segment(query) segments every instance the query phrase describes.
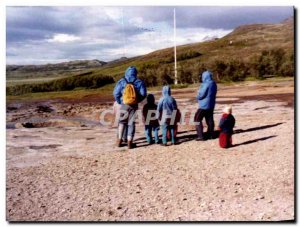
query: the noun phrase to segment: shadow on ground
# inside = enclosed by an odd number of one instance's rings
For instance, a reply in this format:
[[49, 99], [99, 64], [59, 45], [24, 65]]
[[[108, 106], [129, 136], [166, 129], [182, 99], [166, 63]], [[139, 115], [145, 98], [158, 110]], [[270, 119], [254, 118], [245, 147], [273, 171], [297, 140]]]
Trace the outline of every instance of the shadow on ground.
[[283, 122], [278, 123], [269, 125], [267, 125], [261, 126], [252, 128], [246, 129], [245, 130], [241, 129], [234, 130], [234, 134], [242, 133], [247, 132], [259, 130], [265, 129], [277, 126], [283, 124]]
[[[196, 130], [188, 130], [190, 131], [185, 130], [187, 131], [181, 131], [177, 133], [177, 144], [179, 144], [190, 141], [195, 140], [197, 137]], [[282, 124], [285, 122], [281, 122], [279, 123], [255, 127], [247, 129], [240, 129], [234, 130], [234, 134], [236, 134], [254, 131], [261, 130], [277, 126]], [[141, 147], [150, 146], [147, 142], [145, 137], [142, 137], [135, 139], [135, 143], [137, 147]], [[276, 135], [272, 135], [274, 136], [270, 136], [252, 140], [238, 144], [234, 145], [235, 146], [245, 145], [264, 140], [274, 137], [276, 137]], [[218, 139], [220, 131], [216, 130], [217, 131], [214, 131], [213, 139]], [[204, 134], [204, 139], [206, 140], [208, 139], [208, 135], [205, 131]], [[161, 135], [160, 137], [159, 136], [161, 142]]]
[[236, 144], [235, 144], [231, 147], [238, 147], [236, 146], [246, 145], [260, 141], [262, 141], [272, 138], [277, 137], [277, 135], [273, 135], [271, 136], [270, 136], [259, 138], [252, 140], [247, 141], [242, 143]]

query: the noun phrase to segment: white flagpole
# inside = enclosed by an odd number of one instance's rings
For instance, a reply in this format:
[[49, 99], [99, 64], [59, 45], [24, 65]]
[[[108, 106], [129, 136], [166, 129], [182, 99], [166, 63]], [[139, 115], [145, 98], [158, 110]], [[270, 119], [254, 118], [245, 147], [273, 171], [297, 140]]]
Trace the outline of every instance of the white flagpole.
[[177, 64], [176, 49], [176, 11], [174, 7], [174, 76], [175, 74], [174, 80], [174, 84], [176, 85], [178, 84], [177, 75]]

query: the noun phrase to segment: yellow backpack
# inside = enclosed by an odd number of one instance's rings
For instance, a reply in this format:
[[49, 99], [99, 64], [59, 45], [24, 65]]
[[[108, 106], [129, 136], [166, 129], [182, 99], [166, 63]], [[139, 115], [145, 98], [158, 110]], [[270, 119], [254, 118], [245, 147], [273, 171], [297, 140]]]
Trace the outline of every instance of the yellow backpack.
[[126, 84], [123, 95], [123, 103], [127, 105], [132, 105], [137, 104], [137, 96], [136, 91], [134, 85], [135, 80], [132, 82], [128, 82], [126, 78], [124, 76], [124, 78], [126, 82]]

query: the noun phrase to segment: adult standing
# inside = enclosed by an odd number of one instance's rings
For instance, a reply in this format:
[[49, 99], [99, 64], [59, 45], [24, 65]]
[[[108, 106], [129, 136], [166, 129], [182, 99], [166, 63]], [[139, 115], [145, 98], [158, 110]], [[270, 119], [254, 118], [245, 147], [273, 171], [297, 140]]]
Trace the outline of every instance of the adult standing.
[[135, 120], [136, 112], [138, 108], [138, 104], [147, 96], [147, 92], [146, 87], [144, 82], [137, 77], [137, 70], [134, 66], [130, 66], [125, 72], [125, 76], [118, 81], [114, 89], [113, 93], [114, 97], [118, 104], [121, 104], [120, 117], [118, 129], [118, 133], [117, 146], [121, 147], [122, 141], [122, 136], [125, 128], [127, 125], [127, 136], [128, 148], [130, 149], [134, 147], [133, 142], [135, 131]]
[[214, 133], [214, 121], [213, 117], [216, 97], [217, 90], [217, 86], [215, 82], [212, 78], [212, 74], [210, 71], [206, 71], [202, 73], [202, 83], [200, 87], [196, 98], [197, 98], [199, 106], [199, 107], [195, 115], [195, 122], [199, 124], [196, 125], [197, 137], [196, 141], [202, 141], [204, 140], [203, 131], [203, 126], [202, 122], [203, 118], [205, 118], [208, 128], [208, 138], [212, 140]]

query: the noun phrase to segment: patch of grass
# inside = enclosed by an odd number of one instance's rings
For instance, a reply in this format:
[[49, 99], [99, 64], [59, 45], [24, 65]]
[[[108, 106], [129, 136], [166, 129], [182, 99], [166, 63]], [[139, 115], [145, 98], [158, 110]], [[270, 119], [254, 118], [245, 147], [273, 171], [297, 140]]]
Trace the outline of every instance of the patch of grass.
[[6, 96], [6, 100], [9, 104], [9, 102], [20, 101], [40, 101], [45, 100], [66, 99], [77, 99], [79, 100], [85, 98], [86, 96], [97, 95], [104, 97], [112, 96], [113, 91], [115, 84], [109, 84], [100, 88], [94, 89], [87, 89], [81, 88], [83, 89], [77, 88], [76, 90], [66, 91], [41, 92], [33, 93], [28, 93], [21, 95], [16, 96], [10, 95]]
[[89, 74], [78, 76], [73, 76], [65, 78], [59, 79], [44, 83], [30, 84], [25, 84], [8, 87], [6, 87], [6, 91], [8, 95], [20, 95], [28, 93], [50, 92], [55, 91], [65, 91], [72, 90], [78, 87], [82, 87], [92, 89], [101, 87], [107, 84], [114, 83], [114, 79], [110, 76], [100, 75], [89, 73]]
[[243, 82], [235, 82], [227, 80], [222, 80], [217, 83], [220, 84], [227, 86], [230, 86], [236, 84], [241, 83]]
[[6, 82], [6, 86], [12, 86], [26, 84], [34, 84], [43, 83], [58, 79], [69, 77], [71, 75], [65, 75], [63, 78], [62, 76], [56, 77], [47, 77], [39, 78], [41, 77], [35, 78], [19, 79], [7, 79]]
[[173, 89], [181, 89], [186, 88], [190, 85], [188, 84], [176, 84], [178, 85], [172, 84], [171, 87]]
[[257, 81], [258, 79], [256, 77], [252, 76], [247, 76], [249, 77], [246, 77], [244, 81]]

